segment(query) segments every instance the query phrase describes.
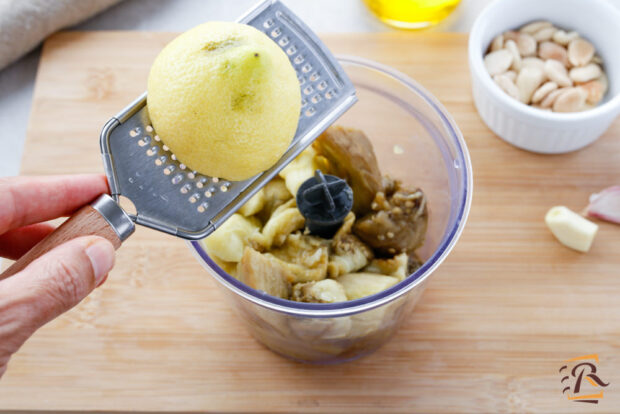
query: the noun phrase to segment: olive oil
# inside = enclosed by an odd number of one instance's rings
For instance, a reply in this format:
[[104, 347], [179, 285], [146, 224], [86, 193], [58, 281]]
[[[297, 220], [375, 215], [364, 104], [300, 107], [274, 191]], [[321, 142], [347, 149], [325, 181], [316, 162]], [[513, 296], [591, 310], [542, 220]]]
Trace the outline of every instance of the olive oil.
[[387, 24], [397, 28], [406, 29], [419, 29], [432, 26], [438, 23], [449, 15], [456, 7], [460, 2], [460, 0], [363, 0], [369, 9], [380, 19]]

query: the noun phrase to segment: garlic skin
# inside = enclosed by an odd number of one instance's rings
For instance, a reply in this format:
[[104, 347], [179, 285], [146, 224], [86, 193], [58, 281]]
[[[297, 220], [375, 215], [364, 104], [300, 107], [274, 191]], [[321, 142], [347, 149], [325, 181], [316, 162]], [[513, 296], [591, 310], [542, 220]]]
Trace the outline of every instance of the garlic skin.
[[598, 230], [598, 225], [589, 221], [578, 214], [563, 206], [555, 206], [548, 211], [545, 217], [545, 222], [552, 233], [562, 244], [572, 249], [582, 252], [588, 252], [590, 248]]
[[590, 203], [586, 209], [586, 214], [590, 217], [596, 218], [618, 224], [620, 224], [620, 186], [612, 186], [601, 191], [601, 192], [592, 194], [589, 199]]

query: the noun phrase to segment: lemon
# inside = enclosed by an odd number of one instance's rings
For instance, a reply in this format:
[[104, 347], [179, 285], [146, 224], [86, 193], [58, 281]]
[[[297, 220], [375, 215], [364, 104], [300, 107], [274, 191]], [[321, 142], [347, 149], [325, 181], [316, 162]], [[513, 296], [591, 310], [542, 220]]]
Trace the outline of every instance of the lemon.
[[168, 44], [155, 59], [149, 74], [147, 103], [149, 115], [155, 131], [181, 162], [191, 169], [206, 175], [237, 181], [249, 178], [271, 167], [283, 154], [289, 146], [297, 128], [301, 103], [300, 89], [296, 74], [286, 54], [267, 36], [251, 26], [228, 22], [207, 22], [183, 33]]

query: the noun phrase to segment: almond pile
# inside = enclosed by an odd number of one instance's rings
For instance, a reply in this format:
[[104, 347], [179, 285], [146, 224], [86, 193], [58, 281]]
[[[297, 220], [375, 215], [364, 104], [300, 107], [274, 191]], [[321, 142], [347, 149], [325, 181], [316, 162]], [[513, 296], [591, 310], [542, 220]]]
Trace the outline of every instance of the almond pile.
[[486, 68], [500, 88], [513, 98], [537, 108], [559, 112], [576, 112], [592, 108], [601, 101], [608, 88], [608, 80], [602, 68], [603, 64], [602, 59], [596, 53], [594, 46], [574, 31], [568, 32], [558, 28], [548, 21], [537, 21], [526, 25], [515, 31], [507, 31], [494, 38], [484, 59]]

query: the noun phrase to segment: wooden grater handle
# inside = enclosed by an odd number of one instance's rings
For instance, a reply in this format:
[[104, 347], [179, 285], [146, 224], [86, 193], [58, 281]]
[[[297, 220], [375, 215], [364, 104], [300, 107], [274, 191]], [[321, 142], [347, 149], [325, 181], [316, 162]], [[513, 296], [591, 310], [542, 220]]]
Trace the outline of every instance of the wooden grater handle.
[[113, 244], [115, 249], [119, 248], [124, 240], [132, 233], [135, 227], [128, 215], [107, 195], [103, 195], [92, 204], [83, 207], [74, 214], [53, 232], [42, 240], [0, 275], [0, 281], [20, 271], [33, 261], [58, 246], [72, 239], [82, 236], [94, 235], [102, 237], [108, 240]]

